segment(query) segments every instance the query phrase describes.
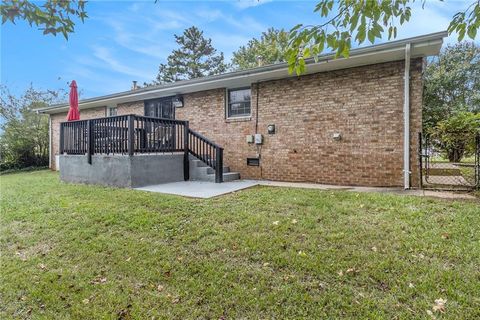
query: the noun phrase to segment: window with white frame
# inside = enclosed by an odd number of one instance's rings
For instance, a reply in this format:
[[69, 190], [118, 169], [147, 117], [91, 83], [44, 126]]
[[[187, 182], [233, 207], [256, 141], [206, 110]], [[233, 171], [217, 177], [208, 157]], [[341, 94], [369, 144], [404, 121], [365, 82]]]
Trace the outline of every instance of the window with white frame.
[[107, 107], [107, 116], [116, 116], [117, 114], [117, 107]]
[[227, 118], [243, 117], [247, 117], [251, 115], [251, 88], [240, 88], [238, 89], [231, 89], [227, 90]]

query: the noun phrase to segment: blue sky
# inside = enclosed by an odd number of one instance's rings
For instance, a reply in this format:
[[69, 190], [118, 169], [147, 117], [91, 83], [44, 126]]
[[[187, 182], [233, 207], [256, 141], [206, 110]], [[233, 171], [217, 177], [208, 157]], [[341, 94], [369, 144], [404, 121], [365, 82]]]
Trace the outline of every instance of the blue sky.
[[[17, 25], [7, 24], [1, 26], [1, 82], [6, 85], [15, 93], [21, 93], [31, 82], [36, 88], [47, 89], [67, 88], [67, 82], [73, 79], [77, 81], [83, 98], [128, 90], [133, 79], [141, 83], [154, 79], [159, 65], [175, 47], [173, 34], [179, 34], [187, 27], [195, 25], [202, 29], [207, 37], [212, 38], [213, 45], [220, 51], [224, 52], [227, 62], [231, 57], [233, 52], [253, 37], [257, 37], [269, 27], [283, 28], [287, 30], [298, 23], [313, 24], [321, 22], [320, 16], [312, 12], [316, 1], [271, 1], [243, 0], [221, 1], [173, 1], [159, 0], [156, 4], [154, 0], [142, 1], [94, 1], [88, 1], [87, 10], [89, 17], [84, 24], [79, 23], [67, 42], [62, 36], [43, 36], [41, 32], [20, 21]], [[427, 0], [426, 10], [415, 10], [410, 23], [400, 28], [398, 38], [402, 38], [445, 30], [453, 14], [465, 8], [465, 2], [461, 1], [440, 2], [436, 0]], [[454, 43], [454, 36], [446, 41]]]

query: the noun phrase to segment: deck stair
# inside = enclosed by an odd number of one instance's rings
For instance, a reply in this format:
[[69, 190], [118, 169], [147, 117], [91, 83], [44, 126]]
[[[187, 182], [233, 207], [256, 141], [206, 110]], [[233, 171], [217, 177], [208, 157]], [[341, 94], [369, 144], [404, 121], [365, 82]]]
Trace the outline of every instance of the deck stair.
[[[190, 155], [189, 163], [190, 167], [190, 180], [215, 182], [215, 170], [199, 159], [192, 155]], [[232, 181], [240, 179], [240, 174], [237, 172], [231, 172], [229, 166], [223, 166], [223, 181], [225, 182]]]

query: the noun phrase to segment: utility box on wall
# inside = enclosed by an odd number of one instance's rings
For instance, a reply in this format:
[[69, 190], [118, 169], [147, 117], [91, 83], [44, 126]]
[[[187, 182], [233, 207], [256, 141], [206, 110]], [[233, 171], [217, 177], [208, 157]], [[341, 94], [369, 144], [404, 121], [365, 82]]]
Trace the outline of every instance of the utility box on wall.
[[263, 144], [263, 138], [262, 134], [255, 134], [254, 138], [255, 142], [255, 144]]

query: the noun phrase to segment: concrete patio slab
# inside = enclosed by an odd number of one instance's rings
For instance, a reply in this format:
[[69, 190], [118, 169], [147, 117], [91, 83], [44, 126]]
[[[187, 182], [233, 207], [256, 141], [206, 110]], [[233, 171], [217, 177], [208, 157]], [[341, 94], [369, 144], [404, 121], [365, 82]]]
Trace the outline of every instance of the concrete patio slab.
[[425, 190], [405, 190], [401, 188], [374, 187], [343, 186], [308, 183], [286, 182], [259, 180], [237, 180], [231, 182], [217, 183], [202, 181], [191, 181], [175, 182], [135, 188], [136, 190], [140, 190], [154, 192], [177, 195], [195, 198], [209, 198], [219, 196], [251, 187], [257, 185], [276, 187], [302, 188], [324, 190], [340, 190], [352, 192], [368, 192], [385, 193], [403, 195], [433, 197], [448, 199], [463, 199], [474, 200], [478, 198], [470, 194], [456, 192]]
[[203, 181], [188, 181], [176, 182], [154, 185], [137, 188], [134, 190], [140, 190], [154, 192], [177, 195], [195, 198], [209, 198], [218, 196], [233, 192], [254, 186], [258, 184], [258, 181], [250, 180], [237, 180], [229, 182], [218, 183]]
[[475, 196], [467, 193], [461, 192], [436, 191], [432, 190], [420, 190], [416, 189], [406, 190], [402, 188], [390, 187], [369, 187], [349, 186], [327, 185], [323, 184], [305, 183], [290, 182], [268, 181], [264, 180], [257, 183], [260, 185], [280, 187], [303, 188], [325, 190], [341, 190], [353, 192], [366, 192], [387, 193], [401, 195], [432, 197], [448, 199], [454, 199], [477, 200]]

